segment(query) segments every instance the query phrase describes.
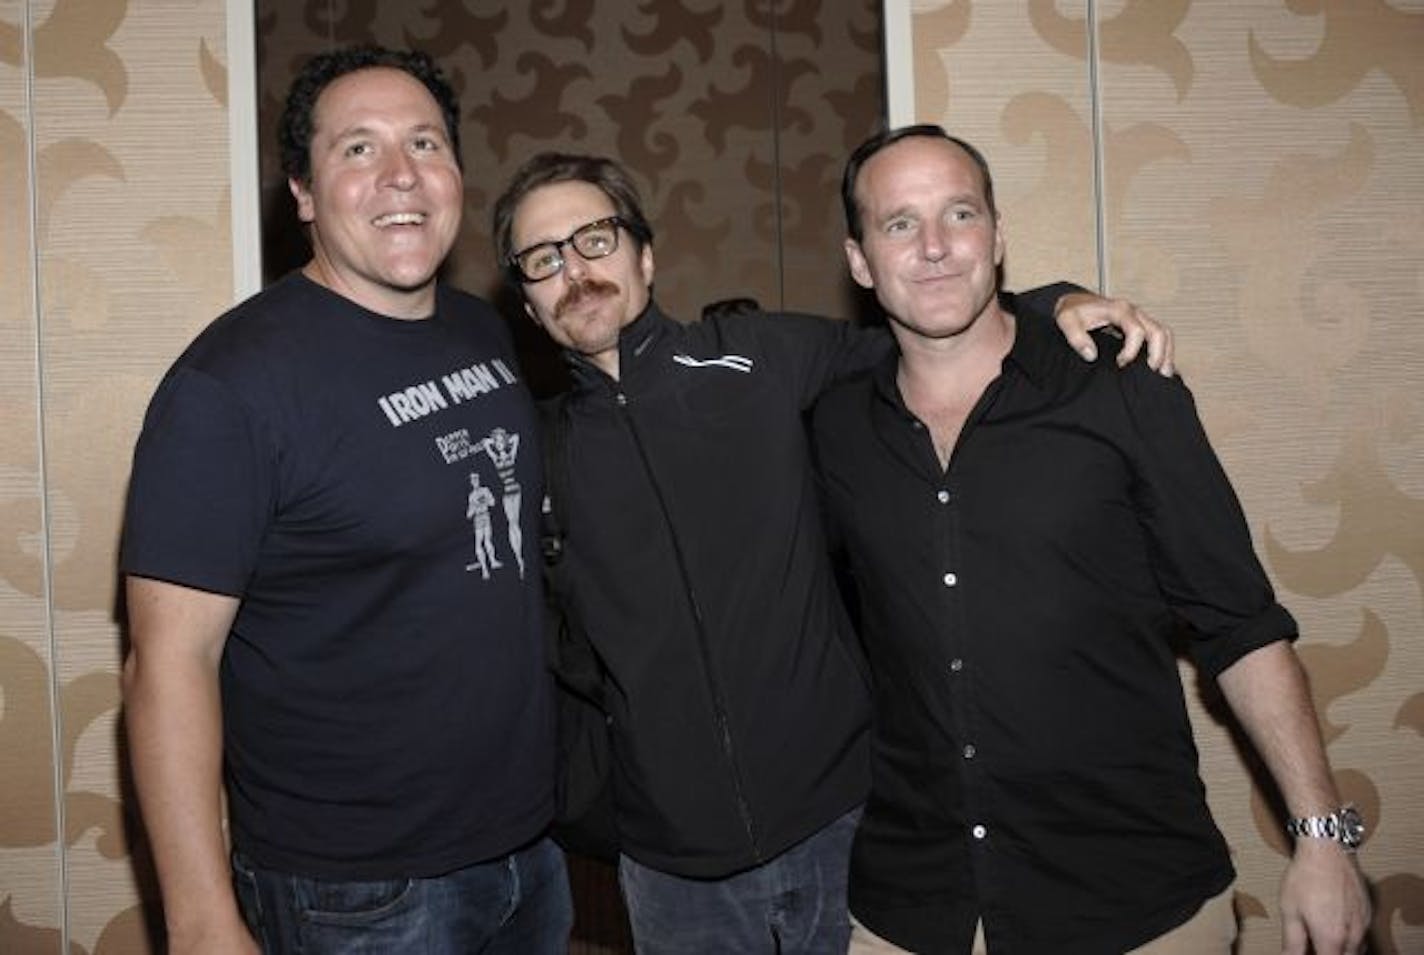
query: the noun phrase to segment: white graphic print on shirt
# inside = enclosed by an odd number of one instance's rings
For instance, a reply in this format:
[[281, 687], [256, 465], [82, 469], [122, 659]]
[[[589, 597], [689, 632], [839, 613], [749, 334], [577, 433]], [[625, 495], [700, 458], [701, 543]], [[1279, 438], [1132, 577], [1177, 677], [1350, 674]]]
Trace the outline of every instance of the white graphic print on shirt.
[[501, 428], [496, 428], [483, 440], [482, 445], [494, 463], [502, 483], [504, 511], [507, 519], [509, 543], [518, 565], [520, 579], [524, 577], [525, 569], [522, 551], [522, 534], [520, 520], [521, 487], [516, 479], [515, 469], [520, 441], [518, 433], [512, 434]]
[[[378, 397], [377, 403], [387, 422], [397, 428], [517, 383], [517, 376], [502, 359], [476, 363]], [[525, 574], [520, 515], [522, 489], [515, 474], [521, 437], [499, 426], [483, 438], [474, 438], [466, 427], [435, 437], [435, 449], [446, 464], [455, 464], [482, 454], [488, 457], [499, 480], [500, 501], [505, 519], [508, 543], [521, 580]], [[483, 580], [489, 580], [492, 572], [506, 566], [497, 556], [494, 540], [494, 523], [491, 513], [496, 505], [495, 489], [483, 481], [478, 470], [471, 470], [464, 517], [473, 524], [473, 558], [465, 567], [465, 571], [480, 571]]]
[[517, 378], [508, 366], [499, 358], [487, 362], [479, 362], [442, 376], [438, 381], [431, 379], [378, 398], [377, 403], [389, 422], [396, 428], [446, 409], [516, 382]]

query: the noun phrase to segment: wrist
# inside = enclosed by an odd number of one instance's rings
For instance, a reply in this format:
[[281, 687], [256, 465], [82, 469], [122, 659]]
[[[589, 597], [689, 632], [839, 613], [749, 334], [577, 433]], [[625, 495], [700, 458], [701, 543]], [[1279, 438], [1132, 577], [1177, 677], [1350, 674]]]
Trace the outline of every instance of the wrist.
[[1365, 832], [1363, 817], [1353, 805], [1347, 804], [1329, 812], [1287, 819], [1286, 830], [1295, 840], [1297, 849], [1307, 845], [1324, 845], [1333, 843], [1352, 853], [1362, 843]]

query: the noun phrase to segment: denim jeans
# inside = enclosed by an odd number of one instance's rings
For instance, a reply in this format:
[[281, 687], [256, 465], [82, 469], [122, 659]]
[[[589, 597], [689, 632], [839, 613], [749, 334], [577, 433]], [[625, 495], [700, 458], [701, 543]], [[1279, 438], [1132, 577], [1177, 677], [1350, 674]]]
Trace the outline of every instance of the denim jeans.
[[689, 879], [648, 868], [626, 856], [620, 857], [619, 876], [638, 955], [703, 955], [723, 952], [744, 955], [767, 953], [815, 955], [845, 953], [851, 931], [846, 899], [849, 852], [861, 810], [856, 808], [765, 864], [722, 879]]
[[234, 883], [244, 918], [266, 955], [467, 955], [565, 955], [572, 923], [572, 905], [563, 854], [551, 840], [545, 839], [510, 855], [436, 877], [363, 882], [335, 882], [256, 868], [237, 852], [232, 859]]

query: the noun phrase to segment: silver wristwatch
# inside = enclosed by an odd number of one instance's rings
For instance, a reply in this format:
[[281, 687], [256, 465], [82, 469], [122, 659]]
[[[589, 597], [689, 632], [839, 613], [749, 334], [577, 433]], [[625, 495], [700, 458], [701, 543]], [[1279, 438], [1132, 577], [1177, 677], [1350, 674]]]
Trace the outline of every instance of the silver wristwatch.
[[1356, 850], [1363, 840], [1365, 827], [1362, 816], [1355, 807], [1348, 805], [1326, 815], [1288, 819], [1285, 830], [1293, 837], [1323, 838], [1338, 842], [1349, 851]]

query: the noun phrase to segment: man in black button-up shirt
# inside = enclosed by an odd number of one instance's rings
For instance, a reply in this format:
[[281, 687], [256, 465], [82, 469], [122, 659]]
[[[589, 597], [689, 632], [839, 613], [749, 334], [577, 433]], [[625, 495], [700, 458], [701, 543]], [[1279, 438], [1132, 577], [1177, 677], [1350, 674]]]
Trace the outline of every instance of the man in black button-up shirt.
[[[978, 923], [992, 953], [1120, 953], [1173, 934], [1233, 883], [1227, 848], [1208, 811], [1170, 637], [1183, 624], [1199, 668], [1214, 679], [1276, 779], [1292, 817], [1330, 814], [1340, 806], [1300, 666], [1290, 645], [1297, 632], [1256, 559], [1238, 502], [1203, 433], [1187, 388], [1141, 367], [1083, 363], [1048, 329], [1014, 319], [995, 296], [1004, 247], [987, 167], [976, 151], [935, 127], [915, 127], [874, 138], [855, 153], [845, 175], [851, 274], [884, 305], [901, 354], [821, 400], [813, 425], [829, 510], [854, 580], [875, 687], [874, 782], [852, 858], [851, 907], [869, 935], [917, 952], [967, 953]], [[1304, 953], [1307, 933], [1319, 953], [1356, 952], [1370, 912], [1350, 847], [1328, 838], [1301, 838], [1283, 881], [1281, 904], [1288, 951]], [[1227, 953], [1235, 928], [1221, 899], [1226, 925], [1212, 948]]]

